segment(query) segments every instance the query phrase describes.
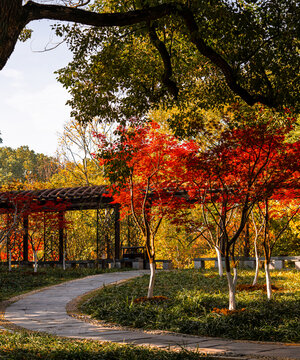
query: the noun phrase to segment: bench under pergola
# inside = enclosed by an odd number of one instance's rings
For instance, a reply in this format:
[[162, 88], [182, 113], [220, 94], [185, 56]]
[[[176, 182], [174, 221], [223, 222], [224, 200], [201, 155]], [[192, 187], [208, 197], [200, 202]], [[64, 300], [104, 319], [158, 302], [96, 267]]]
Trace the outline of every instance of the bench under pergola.
[[[99, 218], [98, 213], [100, 209], [110, 209], [113, 211], [114, 223], [114, 247], [114, 259], [120, 259], [120, 220], [119, 204], [115, 203], [113, 197], [109, 194], [106, 186], [101, 185], [99, 186], [87, 186], [60, 188], [37, 190], [12, 191], [8, 192], [0, 192], [0, 210], [2, 214], [8, 214], [16, 211], [15, 206], [14, 199], [18, 198], [20, 199], [24, 198], [28, 203], [28, 208], [22, 216], [23, 226], [23, 263], [28, 263], [28, 250], [29, 246], [28, 227], [28, 216], [34, 212], [58, 212], [59, 226], [59, 231], [58, 262], [62, 263], [66, 244], [65, 243], [64, 228], [63, 223], [65, 212], [77, 210], [97, 210], [97, 240], [97, 256], [98, 258], [99, 235]], [[58, 210], [56, 205], [60, 205], [60, 210]]]

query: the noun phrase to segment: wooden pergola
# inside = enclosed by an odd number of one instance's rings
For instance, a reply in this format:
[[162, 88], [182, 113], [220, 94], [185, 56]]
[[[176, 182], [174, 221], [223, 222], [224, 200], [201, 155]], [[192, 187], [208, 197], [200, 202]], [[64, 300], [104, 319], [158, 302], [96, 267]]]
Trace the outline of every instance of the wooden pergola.
[[115, 259], [120, 259], [120, 217], [119, 204], [115, 203], [113, 197], [109, 194], [106, 186], [102, 185], [98, 186], [90, 186], [35, 190], [14, 191], [6, 192], [0, 192], [0, 209], [2, 214], [15, 212], [15, 205], [13, 199], [20, 198], [26, 198], [29, 203], [27, 211], [22, 216], [24, 232], [23, 235], [23, 262], [28, 262], [28, 214], [35, 212], [57, 212], [56, 204], [62, 205], [63, 210], [58, 210], [59, 226], [59, 263], [63, 262], [64, 251], [65, 247], [64, 236], [64, 229], [63, 225], [65, 212], [76, 210], [97, 210], [97, 257], [98, 255], [99, 234], [98, 227], [98, 211], [101, 209], [113, 209], [114, 219], [114, 228], [115, 240], [114, 255]]

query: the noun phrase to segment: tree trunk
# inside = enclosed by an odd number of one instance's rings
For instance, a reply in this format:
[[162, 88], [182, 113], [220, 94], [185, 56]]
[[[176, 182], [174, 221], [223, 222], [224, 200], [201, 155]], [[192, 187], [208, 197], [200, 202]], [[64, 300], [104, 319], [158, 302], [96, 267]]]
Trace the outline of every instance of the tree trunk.
[[3, 68], [11, 54], [14, 51], [15, 45], [22, 30], [26, 24], [26, 20], [23, 13], [22, 4], [22, 0], [0, 0], [0, 70]]
[[34, 250], [34, 273], [36, 273], [38, 268], [37, 257], [37, 252], [38, 251]]
[[244, 244], [244, 257], [250, 257], [250, 243], [249, 226], [249, 222], [248, 220], [245, 227]]
[[228, 249], [226, 249], [225, 256], [225, 260], [226, 274], [228, 283], [229, 297], [229, 310], [234, 310], [236, 309], [235, 290], [234, 282], [231, 274], [230, 263]]
[[235, 290], [234, 282], [231, 273], [226, 271], [227, 278], [229, 291], [229, 310], [236, 310]]
[[155, 277], [155, 261], [154, 263], [153, 259], [149, 259], [150, 263], [150, 277], [148, 291], [147, 297], [150, 298], [154, 297], [153, 296], [154, 285]]
[[222, 277], [223, 275], [223, 271], [222, 256], [220, 249], [217, 247], [215, 247], [215, 250], [217, 254], [218, 266], [219, 276]]
[[63, 270], [67, 269], [66, 268], [66, 264], [65, 261], [66, 257], [66, 253], [64, 250], [63, 255]]
[[259, 258], [258, 254], [257, 245], [256, 238], [255, 240], [255, 244], [254, 242], [255, 248], [255, 265], [256, 263], [255, 271], [255, 275], [252, 285], [256, 285], [257, 284], [259, 268]]
[[234, 273], [233, 280], [234, 291], [236, 290], [237, 280], [237, 269], [236, 265], [233, 269], [233, 275]]
[[266, 261], [265, 264], [265, 269], [266, 281], [267, 297], [269, 301], [272, 297], [271, 279], [270, 275], [269, 262]]
[[269, 203], [267, 198], [265, 201], [265, 220], [264, 239], [263, 244], [265, 259], [265, 270], [266, 280], [267, 298], [270, 300], [272, 296], [271, 281], [270, 277], [269, 266], [271, 258], [271, 250], [269, 238]]

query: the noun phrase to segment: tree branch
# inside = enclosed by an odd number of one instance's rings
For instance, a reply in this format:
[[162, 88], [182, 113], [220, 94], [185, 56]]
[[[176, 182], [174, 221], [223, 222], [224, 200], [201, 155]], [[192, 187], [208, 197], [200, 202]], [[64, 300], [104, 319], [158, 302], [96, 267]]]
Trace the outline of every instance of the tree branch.
[[246, 89], [242, 87], [238, 84], [237, 79], [236, 73], [233, 68], [229, 65], [227, 61], [213, 49], [205, 43], [205, 41], [201, 38], [199, 29], [193, 14], [189, 8], [182, 6], [182, 7], [179, 13], [184, 20], [187, 28], [190, 34], [192, 43], [193, 43], [201, 54], [212, 61], [223, 73], [227, 84], [232, 91], [236, 94], [240, 96], [248, 105], [253, 105], [258, 102], [266, 105], [270, 107], [275, 107], [276, 105], [274, 99], [270, 98], [260, 95], [255, 96], [250, 94]]
[[50, 5], [40, 4], [30, 1], [23, 7], [24, 14], [25, 12], [27, 16], [27, 22], [44, 18], [63, 21], [67, 21], [100, 27], [127, 26], [137, 24], [142, 22], [155, 20], [161, 18], [174, 12], [174, 4], [172, 3], [160, 5], [140, 10], [135, 10], [122, 13], [97, 13], [81, 9], [68, 7], [59, 5]]
[[176, 99], [177, 99], [179, 90], [175, 82], [171, 79], [172, 75], [172, 68], [170, 56], [165, 45], [163, 41], [160, 40], [155, 30], [155, 29], [154, 25], [153, 25], [149, 27], [149, 35], [151, 43], [153, 44], [158, 51], [162, 59], [164, 66], [164, 72], [162, 77], [162, 81], [163, 83], [169, 91], [174, 97]]

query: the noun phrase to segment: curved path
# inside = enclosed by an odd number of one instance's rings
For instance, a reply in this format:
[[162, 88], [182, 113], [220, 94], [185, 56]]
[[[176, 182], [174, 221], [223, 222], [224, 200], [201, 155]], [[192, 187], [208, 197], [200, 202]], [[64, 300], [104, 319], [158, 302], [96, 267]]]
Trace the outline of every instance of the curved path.
[[140, 345], [146, 345], [172, 349], [183, 348], [211, 354], [237, 356], [242, 356], [248, 358], [255, 356], [260, 356], [295, 359], [300, 359], [300, 345], [291, 345], [225, 340], [225, 339], [202, 337], [170, 334], [171, 333], [152, 333], [135, 330], [131, 331], [126, 329], [122, 330], [107, 327], [84, 322], [72, 317], [68, 316], [66, 312], [66, 305], [73, 299], [88, 292], [96, 289], [106, 284], [114, 283], [135, 277], [147, 273], [146, 271], [131, 271], [97, 275], [75, 280], [48, 288], [35, 293], [30, 293], [8, 307], [5, 313], [5, 318], [16, 325], [30, 330], [46, 332], [55, 335], [73, 338], [86, 339], [124, 343], [130, 343]]

